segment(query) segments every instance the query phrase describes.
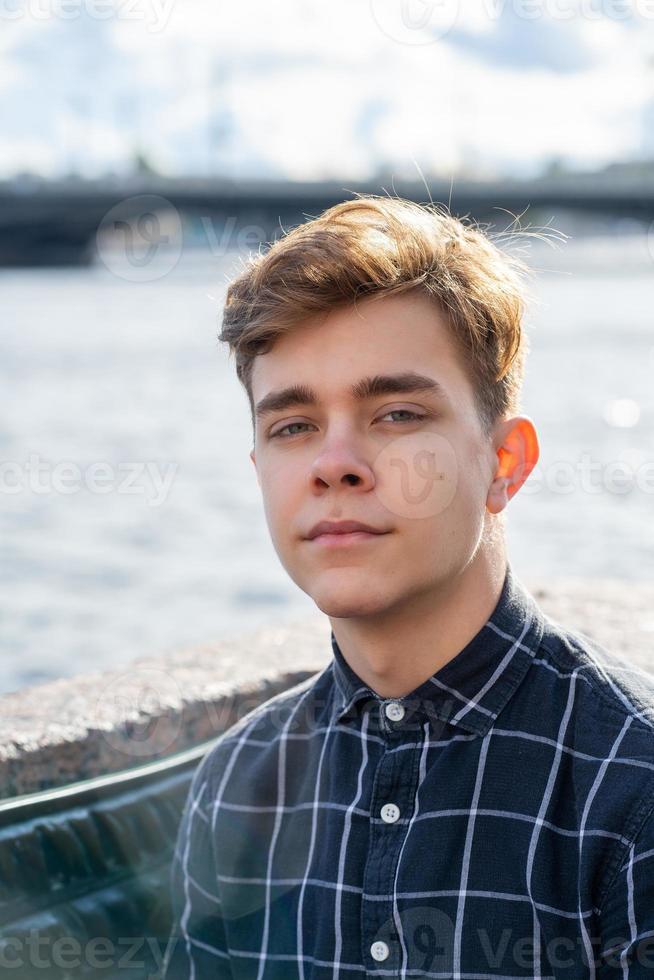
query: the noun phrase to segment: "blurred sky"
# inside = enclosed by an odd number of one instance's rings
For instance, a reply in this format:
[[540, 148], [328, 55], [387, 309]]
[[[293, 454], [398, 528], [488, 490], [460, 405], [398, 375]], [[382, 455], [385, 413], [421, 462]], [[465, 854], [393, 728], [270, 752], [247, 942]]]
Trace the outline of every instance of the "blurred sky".
[[224, 174], [233, 177], [272, 176], [314, 179], [348, 176], [359, 179], [383, 170], [400, 176], [416, 176], [415, 160], [427, 174], [534, 175], [556, 157], [572, 168], [597, 168], [613, 160], [654, 157], [654, 3], [649, 0], [352, 0], [278, 0], [274, 3], [201, 0], [0, 0], [0, 178], [26, 170], [53, 177], [75, 170], [88, 176], [129, 172], [138, 150], [162, 173]]

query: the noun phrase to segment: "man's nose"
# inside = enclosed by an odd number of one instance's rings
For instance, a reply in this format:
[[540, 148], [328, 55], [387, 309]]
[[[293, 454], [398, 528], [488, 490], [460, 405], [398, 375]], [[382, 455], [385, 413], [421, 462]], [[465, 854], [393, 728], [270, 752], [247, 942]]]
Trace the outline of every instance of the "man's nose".
[[353, 485], [369, 487], [374, 486], [375, 478], [370, 459], [354, 441], [345, 437], [341, 437], [323, 445], [320, 452], [314, 460], [311, 467], [311, 478], [314, 485], [322, 485], [335, 487], [341, 485]]

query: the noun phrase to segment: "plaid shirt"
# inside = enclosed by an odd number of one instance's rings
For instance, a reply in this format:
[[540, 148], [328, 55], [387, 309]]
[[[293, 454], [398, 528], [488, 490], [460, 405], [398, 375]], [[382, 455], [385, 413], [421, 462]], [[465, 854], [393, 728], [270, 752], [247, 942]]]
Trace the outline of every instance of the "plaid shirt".
[[166, 980], [181, 977], [197, 980], [357, 980], [368, 977], [499, 978], [654, 978], [654, 678], [612, 655], [583, 634], [569, 632], [543, 613], [509, 565], [499, 601], [488, 622], [460, 653], [406, 697], [381, 698], [349, 666], [331, 633], [333, 657], [325, 670], [262, 704], [222, 735], [196, 771], [182, 823], [172, 872], [176, 922], [164, 969]]

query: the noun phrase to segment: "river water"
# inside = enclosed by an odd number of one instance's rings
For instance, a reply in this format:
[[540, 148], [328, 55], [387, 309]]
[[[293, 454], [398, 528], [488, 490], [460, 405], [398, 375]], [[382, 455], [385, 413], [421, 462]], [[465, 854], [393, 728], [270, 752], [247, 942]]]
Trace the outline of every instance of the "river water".
[[[200, 250], [186, 253], [171, 272], [152, 282], [133, 282], [99, 264], [89, 269], [0, 271], [3, 410], [0, 417], [0, 453], [5, 465], [0, 503], [2, 610], [0, 623], [1, 691], [85, 670], [112, 668], [138, 656], [156, 654], [238, 633], [264, 623], [291, 620], [316, 611], [312, 601], [289, 580], [271, 545], [249, 452], [252, 440], [247, 403], [226, 353], [217, 343], [218, 316], [228, 274], [238, 267], [238, 254], [216, 257]], [[537, 425], [541, 449], [540, 466], [508, 506], [508, 545], [513, 567], [525, 579], [565, 575], [654, 581], [654, 259], [645, 234], [630, 232], [573, 240], [559, 250], [537, 245], [528, 258], [536, 271], [527, 328], [531, 346], [522, 408]]]

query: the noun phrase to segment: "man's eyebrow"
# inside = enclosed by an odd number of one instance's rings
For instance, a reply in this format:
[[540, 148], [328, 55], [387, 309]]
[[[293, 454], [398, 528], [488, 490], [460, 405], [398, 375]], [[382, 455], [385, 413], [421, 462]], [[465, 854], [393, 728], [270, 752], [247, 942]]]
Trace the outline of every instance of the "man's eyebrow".
[[[428, 393], [447, 401], [448, 397], [445, 388], [433, 378], [413, 372], [406, 372], [390, 375], [376, 375], [363, 378], [351, 386], [350, 393], [353, 398], [359, 401], [387, 394], [399, 394], [415, 392]], [[315, 391], [309, 387], [301, 384], [270, 392], [256, 404], [255, 415], [258, 421], [271, 414], [294, 407], [305, 405], [317, 405], [319, 400]]]

